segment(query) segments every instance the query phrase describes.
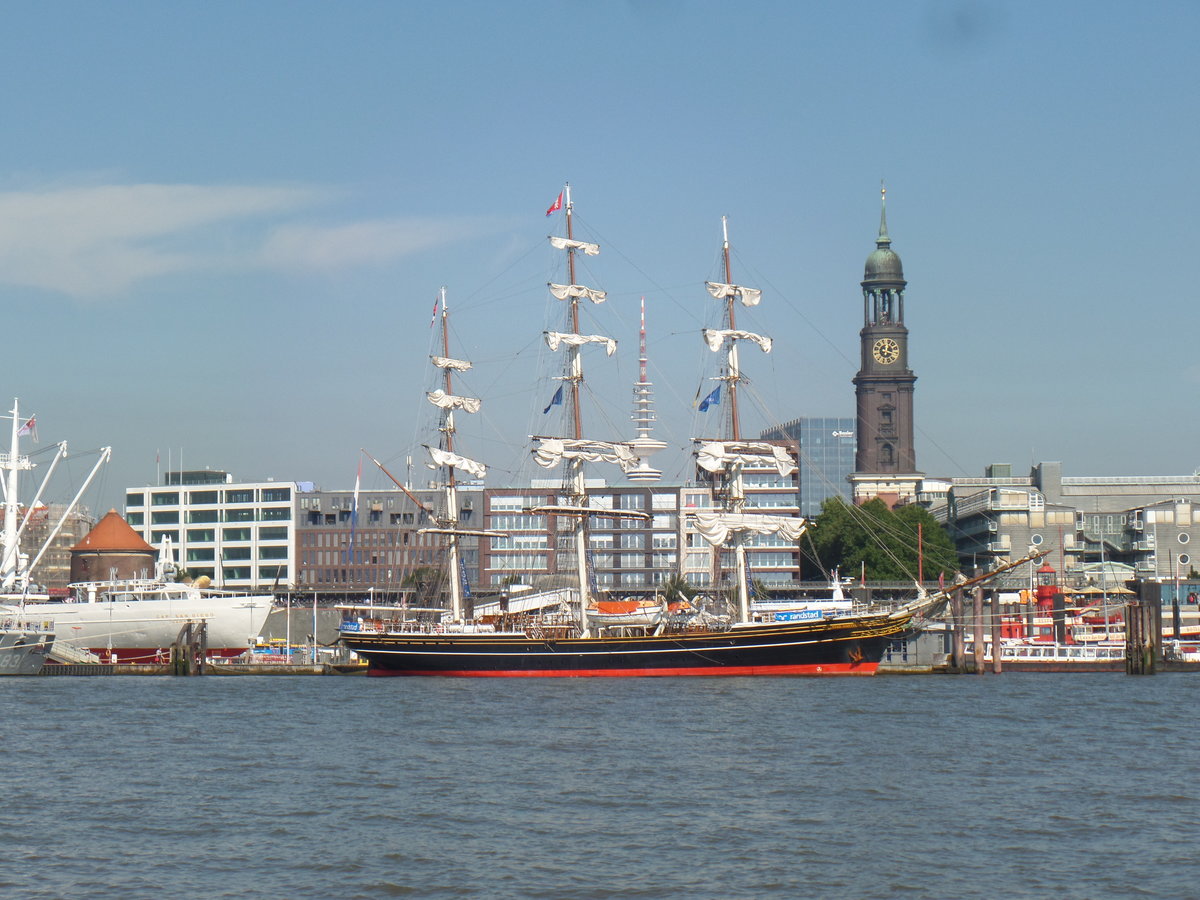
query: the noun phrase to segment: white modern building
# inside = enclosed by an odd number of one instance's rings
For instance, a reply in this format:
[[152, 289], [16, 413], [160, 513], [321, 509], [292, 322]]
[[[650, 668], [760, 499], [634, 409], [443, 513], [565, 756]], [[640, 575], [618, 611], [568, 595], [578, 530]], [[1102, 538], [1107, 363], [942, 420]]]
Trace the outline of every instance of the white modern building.
[[296, 521], [296, 498], [301, 486], [294, 482], [234, 482], [225, 472], [198, 472], [168, 473], [168, 485], [126, 489], [125, 520], [148, 542], [158, 548], [168, 537], [175, 549], [175, 561], [194, 577], [209, 575], [215, 586], [258, 590], [290, 587], [295, 577]]

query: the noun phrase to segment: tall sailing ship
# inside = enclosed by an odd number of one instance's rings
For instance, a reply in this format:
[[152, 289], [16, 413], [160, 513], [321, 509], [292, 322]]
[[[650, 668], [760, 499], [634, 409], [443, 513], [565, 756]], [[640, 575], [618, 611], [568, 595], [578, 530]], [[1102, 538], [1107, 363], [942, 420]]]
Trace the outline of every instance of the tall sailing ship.
[[748, 508], [742, 469], [769, 464], [788, 476], [797, 464], [782, 447], [741, 437], [737, 392], [742, 380], [738, 346], [749, 341], [769, 353], [771, 339], [736, 328], [736, 306], [757, 306], [762, 292], [732, 283], [727, 227], [723, 239], [724, 282], [707, 284], [708, 292], [723, 305], [723, 328], [704, 330], [703, 337], [711, 351], [725, 353], [720, 380], [728, 403], [723, 437], [697, 440], [696, 463], [717, 481], [721, 509], [695, 514], [697, 528], [721, 555], [724, 548], [732, 558], [737, 603], [733, 616], [654, 613], [644, 608], [617, 611], [592, 595], [587, 554], [587, 523], [590, 517], [647, 516], [642, 512], [590, 507], [585, 487], [585, 464], [601, 462], [618, 465], [628, 475], [641, 465], [633, 444], [586, 438], [580, 398], [585, 347], [600, 346], [611, 356], [617, 347], [613, 337], [581, 333], [581, 303], [605, 303], [606, 293], [576, 282], [576, 254], [599, 255], [599, 245], [574, 238], [572, 205], [569, 184], [565, 190], [565, 236], [550, 236], [551, 246], [566, 253], [566, 284], [549, 284], [552, 297], [565, 302], [567, 330], [545, 333], [548, 348], [566, 352], [558, 399], [565, 390], [567, 435], [535, 437], [534, 459], [545, 468], [563, 467], [563, 492], [559, 504], [529, 509], [532, 514], [552, 515], [569, 520], [577, 587], [540, 595], [519, 595], [508, 601], [507, 608], [476, 606], [470, 618], [463, 613], [457, 543], [463, 533], [454, 517], [454, 469], [478, 466], [471, 473], [482, 478], [483, 466], [455, 453], [453, 411], [478, 409], [479, 400], [454, 395], [450, 375], [470, 365], [446, 355], [432, 360], [444, 373], [444, 388], [428, 395], [444, 411], [440, 448], [429, 448], [434, 463], [446, 469], [447, 513], [436, 529], [447, 537], [452, 608], [436, 622], [417, 622], [401, 608], [356, 607], [341, 629], [345, 644], [368, 661], [370, 675], [515, 676], [825, 675], [874, 675], [887, 644], [905, 631], [918, 607], [917, 603], [886, 612], [856, 612], [785, 621], [772, 615], [752, 615], [745, 548], [748, 535], [776, 534], [796, 542], [807, 525], [802, 518], [767, 515]]

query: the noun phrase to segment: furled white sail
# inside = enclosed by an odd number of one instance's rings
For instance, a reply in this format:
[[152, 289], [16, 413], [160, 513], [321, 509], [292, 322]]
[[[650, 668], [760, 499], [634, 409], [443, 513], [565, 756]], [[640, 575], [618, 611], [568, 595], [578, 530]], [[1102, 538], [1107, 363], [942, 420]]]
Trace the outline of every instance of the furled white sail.
[[620, 466], [626, 473], [637, 467], [640, 460], [628, 445], [620, 443], [586, 440], [578, 440], [551, 438], [538, 438], [540, 445], [533, 452], [537, 463], [546, 468], [551, 468], [565, 459], [581, 459], [594, 462], [599, 461], [614, 463]]
[[762, 290], [732, 284], [705, 282], [711, 295], [717, 299], [724, 299], [734, 295], [740, 297], [740, 302], [747, 307], [757, 306], [761, 300]]
[[718, 351], [726, 338], [751, 341], [755, 343], [766, 353], [771, 352], [773, 342], [772, 338], [741, 330], [721, 329], [711, 329], [705, 328], [703, 332], [704, 339], [711, 351]]
[[584, 335], [569, 333], [545, 332], [547, 344], [551, 350], [557, 350], [560, 345], [579, 346], [589, 343], [599, 343], [605, 345], [607, 355], [611, 356], [615, 353], [617, 345], [616, 340], [602, 335]]
[[432, 356], [431, 359], [434, 366], [443, 369], [448, 369], [460, 372], [470, 369], [472, 365], [469, 361], [437, 356]]
[[766, 461], [773, 463], [781, 476], [787, 476], [798, 469], [795, 463], [784, 447], [761, 442], [706, 442], [697, 450], [697, 464], [706, 470], [712, 472], [722, 471], [732, 462], [751, 463], [760, 463]]
[[484, 478], [486, 474], [486, 466], [482, 463], [451, 452], [430, 446], [427, 448], [434, 464], [431, 468], [438, 466], [448, 466], [461, 469], [480, 479]]
[[697, 531], [713, 546], [721, 546], [726, 543], [731, 533], [740, 531], [760, 535], [777, 534], [789, 541], [797, 541], [806, 529], [806, 519], [762, 514], [747, 513], [697, 512], [695, 518]]
[[449, 394], [439, 388], [438, 390], [427, 392], [427, 399], [436, 406], [445, 409], [462, 409], [470, 413], [477, 413], [481, 406], [481, 400], [474, 398]]
[[568, 285], [549, 283], [548, 286], [551, 293], [556, 299], [564, 300], [570, 297], [584, 297], [597, 304], [604, 302], [608, 294], [604, 291], [590, 288], [576, 284]]
[[598, 244], [556, 236], [549, 236], [550, 243], [556, 249], [576, 249], [581, 251], [590, 256], [595, 256], [599, 254], [600, 248]]

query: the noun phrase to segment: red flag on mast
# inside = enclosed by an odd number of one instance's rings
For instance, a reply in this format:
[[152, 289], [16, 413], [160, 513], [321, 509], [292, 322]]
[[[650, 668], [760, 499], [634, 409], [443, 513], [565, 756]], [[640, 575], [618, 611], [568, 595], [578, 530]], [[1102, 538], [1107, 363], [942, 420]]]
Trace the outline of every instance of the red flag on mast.
[[558, 211], [562, 208], [564, 192], [561, 190], [553, 204], [546, 210], [546, 215], [549, 216]]

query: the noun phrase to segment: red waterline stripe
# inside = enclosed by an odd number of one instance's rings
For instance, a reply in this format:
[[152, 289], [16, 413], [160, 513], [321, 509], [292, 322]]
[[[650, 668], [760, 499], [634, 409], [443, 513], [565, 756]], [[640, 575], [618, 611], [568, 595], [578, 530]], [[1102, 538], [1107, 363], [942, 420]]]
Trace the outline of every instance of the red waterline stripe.
[[817, 664], [768, 666], [680, 667], [645, 669], [611, 669], [501, 670], [492, 671], [472, 670], [393, 670], [371, 666], [367, 674], [377, 677], [404, 676], [486, 677], [625, 677], [680, 676], [817, 675], [843, 675], [870, 676], [875, 674], [878, 663], [853, 664], [849, 663]]

